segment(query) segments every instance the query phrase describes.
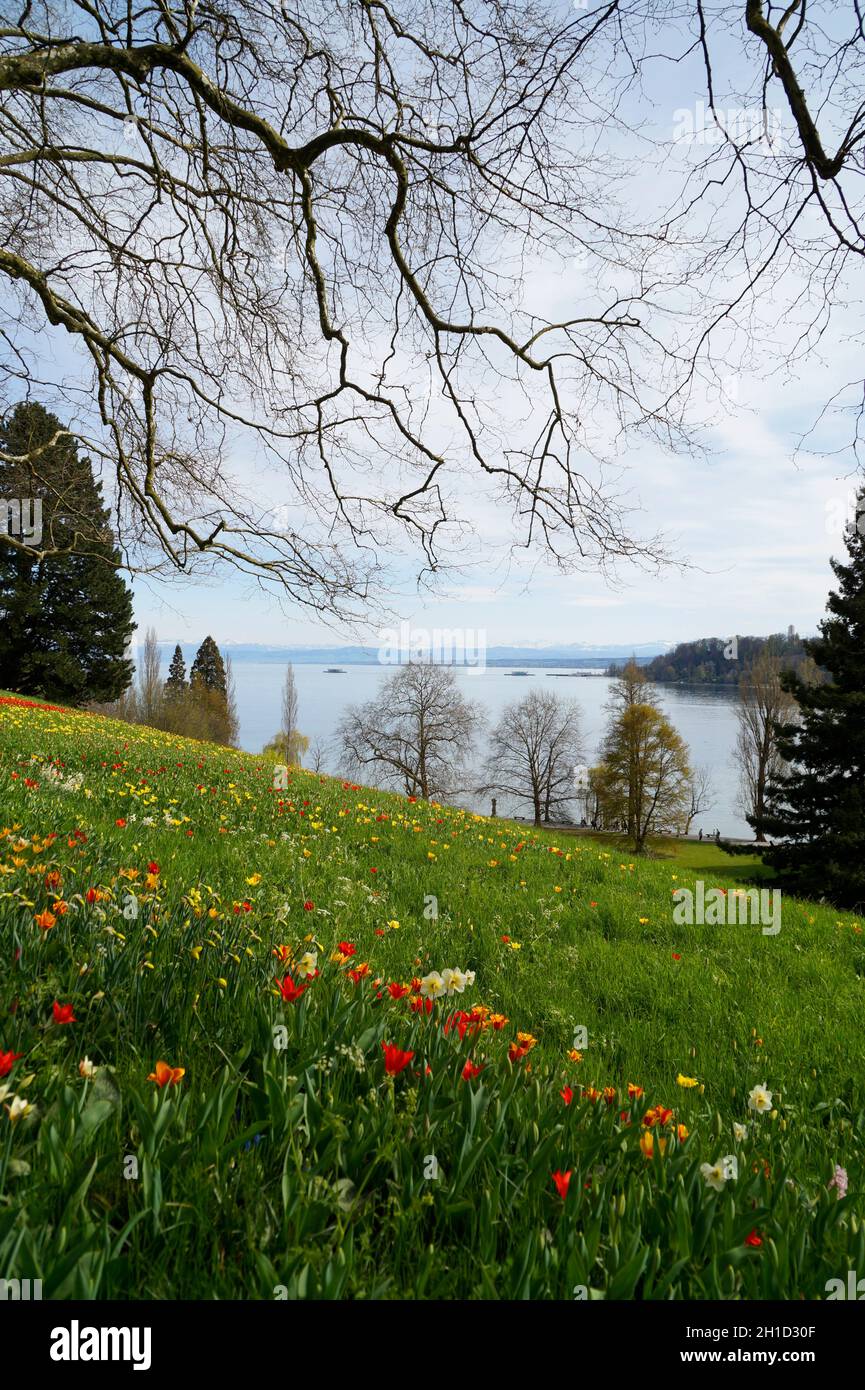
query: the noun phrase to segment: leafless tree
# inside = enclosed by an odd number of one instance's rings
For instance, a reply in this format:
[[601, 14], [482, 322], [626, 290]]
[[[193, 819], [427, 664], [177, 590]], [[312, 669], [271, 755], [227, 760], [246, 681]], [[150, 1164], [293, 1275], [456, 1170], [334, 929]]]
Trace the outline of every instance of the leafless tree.
[[327, 739], [317, 738], [313, 742], [309, 750], [308, 765], [313, 772], [320, 773], [326, 770], [330, 754], [329, 745]]
[[225, 664], [226, 683], [225, 704], [225, 741], [228, 746], [234, 747], [238, 746], [240, 728], [240, 722], [237, 704], [235, 682], [231, 657], [226, 655]]
[[702, 764], [693, 770], [688, 786], [686, 799], [683, 805], [684, 831], [686, 835], [690, 833], [692, 823], [697, 816], [711, 809], [715, 802], [715, 793], [711, 778], [710, 768]]
[[138, 718], [141, 723], [159, 728], [163, 696], [163, 686], [161, 676], [161, 657], [156, 630], [150, 626], [146, 632], [144, 641], [140, 649], [140, 658], [138, 666], [138, 681], [137, 702]]
[[277, 739], [281, 737], [284, 742], [285, 763], [299, 763], [301, 751], [297, 736], [299, 732], [299, 702], [292, 664], [288, 663], [283, 687], [281, 707], [282, 711], [280, 734]]
[[582, 756], [578, 705], [548, 691], [533, 690], [504, 709], [491, 734], [483, 791], [503, 793], [518, 802], [528, 802], [532, 808], [535, 826], [550, 822], [553, 812], [573, 803], [577, 793], [575, 770]]
[[[768, 371], [755, 320], [782, 307], [778, 287], [789, 269], [792, 301], [802, 314], [794, 352], [810, 352], [845, 290], [847, 264], [862, 257], [863, 27], [859, 4], [839, 5], [828, 20], [798, 0], [777, 11], [758, 1], [590, 0], [577, 8], [540, 0], [141, 0], [24, 0], [0, 21], [0, 272], [7, 286], [0, 313], [7, 396], [58, 393], [75, 411], [75, 432], [115, 483], [118, 534], [131, 567], [188, 569], [226, 561], [292, 600], [349, 620], [381, 601], [390, 561], [408, 550], [425, 581], [475, 532], [477, 495], [491, 493], [511, 510], [513, 543], [551, 557], [565, 570], [664, 559], [663, 542], [636, 534], [621, 490], [604, 465], [626, 437], [692, 447], [688, 398], [697, 380], [723, 375], [720, 353], [734, 352], [742, 370]], [[670, 166], [670, 141], [657, 149], [639, 125], [639, 85], [659, 68], [678, 79], [693, 52], [702, 58], [701, 84], [721, 140], [688, 175], [667, 212], [642, 215], [625, 179]], [[587, 285], [560, 314], [519, 299], [527, 263], [565, 268], [577, 252], [587, 260]], [[780, 101], [793, 123], [789, 147], [772, 149], [730, 127], [720, 96], [745, 72], [742, 97], [766, 114]], [[272, 465], [279, 484], [266, 508], [245, 492], [233, 461], [250, 453]], [[741, 332], [754, 347], [750, 363], [733, 338]], [[617, 281], [610, 293], [599, 291], [601, 270]], [[736, 74], [718, 70], [732, 49]]]
[[484, 719], [478, 703], [467, 700], [460, 692], [453, 669], [444, 665], [409, 663], [384, 680], [376, 697], [362, 705], [348, 707], [337, 729], [342, 766], [353, 771], [368, 767], [376, 768], [387, 784], [398, 787], [408, 795], [426, 798], [451, 796], [464, 789], [464, 768]]
[[780, 679], [784, 664], [779, 656], [766, 649], [757, 657], [741, 677], [737, 713], [738, 728], [736, 750], [740, 781], [740, 806], [745, 816], [753, 818], [756, 841], [764, 841], [763, 821], [766, 813], [766, 795], [769, 782], [779, 780], [784, 774], [785, 765], [777, 746], [777, 725], [793, 723], [798, 708], [795, 698], [782, 688]]

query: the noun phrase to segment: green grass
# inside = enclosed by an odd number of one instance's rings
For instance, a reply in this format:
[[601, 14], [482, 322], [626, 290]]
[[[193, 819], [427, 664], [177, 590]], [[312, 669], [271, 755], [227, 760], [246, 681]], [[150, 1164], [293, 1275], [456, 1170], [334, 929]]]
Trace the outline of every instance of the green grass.
[[[771, 885], [775, 877], [774, 872], [764, 864], [758, 852], [732, 856], [710, 839], [699, 841], [659, 835], [647, 837], [646, 857], [672, 861], [693, 870], [696, 876], [710, 872], [717, 881], [730, 881], [737, 884], [754, 884]], [[631, 852], [625, 837], [612, 837], [608, 834], [581, 830], [572, 833], [591, 840], [607, 850], [613, 849], [621, 856]]]
[[[24, 1053], [0, 1084], [35, 1108], [0, 1125], [0, 1276], [42, 1278], [46, 1298], [574, 1297], [575, 1287], [606, 1298], [823, 1298], [827, 1280], [865, 1266], [862, 1187], [863, 940], [858, 921], [827, 907], [784, 900], [781, 934], [765, 937], [758, 926], [675, 926], [672, 893], [700, 878], [727, 889], [760, 867], [701, 844], [659, 844], [640, 860], [605, 839], [538, 832], [296, 771], [282, 793], [263, 760], [83, 714], [0, 703], [0, 953], [0, 1050]], [[450, 966], [475, 971], [474, 986], [420, 1014], [385, 988]], [[294, 960], [314, 949], [319, 971], [297, 1003], [284, 1003], [274, 983], [280, 947]], [[509, 1020], [502, 1028], [444, 1028], [449, 1017], [479, 1004]], [[734, 1153], [739, 1176], [714, 1192], [700, 1167]], [[385, 1075], [382, 1041], [415, 1053], [399, 1076]], [[159, 1089], [148, 1077], [159, 1060], [186, 1070], [178, 1085]], [[748, 1110], [748, 1093], [760, 1083], [774, 1092], [771, 1115]], [[672, 1108], [675, 1120], [648, 1132], [640, 1121], [656, 1105]], [[828, 1186], [837, 1163], [850, 1173], [846, 1199]], [[526, 1055], [508, 1060], [519, 1030], [538, 1040]], [[53, 1023], [53, 1001], [72, 1005], [76, 1023]], [[568, 1057], [578, 1027], [589, 1035], [580, 1062]], [[553, 1171], [573, 1172], [565, 1202], [555, 1190]], [[341, 940], [357, 948], [348, 962], [331, 959]], [[78, 1074], [85, 1054], [98, 1069], [90, 1080]], [[580, 1094], [614, 1087], [613, 1103]], [[665, 1134], [648, 1159], [639, 1141]], [[354, 984], [347, 969], [362, 962], [370, 971]], [[461, 1080], [469, 1056], [483, 1071]]]

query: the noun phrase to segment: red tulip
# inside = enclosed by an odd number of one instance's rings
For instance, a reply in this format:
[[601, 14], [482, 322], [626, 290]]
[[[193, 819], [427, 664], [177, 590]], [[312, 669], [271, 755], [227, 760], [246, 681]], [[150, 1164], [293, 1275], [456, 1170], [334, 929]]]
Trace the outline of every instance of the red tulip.
[[384, 1052], [385, 1070], [388, 1075], [397, 1075], [408, 1065], [415, 1055], [413, 1051], [402, 1051], [393, 1044], [382, 1042], [381, 1046]]
[[557, 1171], [553, 1172], [551, 1176], [561, 1199], [564, 1201], [567, 1196], [572, 1170], [569, 1170], [564, 1173]]
[[18, 1053], [11, 1051], [5, 1052], [0, 1049], [0, 1077], [7, 1076], [10, 1072], [15, 1061], [21, 1058], [24, 1054]]
[[291, 1003], [297, 1002], [309, 986], [307, 984], [299, 985], [293, 980], [290, 974], [286, 974], [281, 982], [277, 976], [275, 980], [279, 988], [283, 1001]]
[[77, 1022], [73, 1012], [73, 1006], [70, 1004], [61, 1005], [55, 1000], [53, 1004], [53, 1015], [55, 1023], [61, 1025]]

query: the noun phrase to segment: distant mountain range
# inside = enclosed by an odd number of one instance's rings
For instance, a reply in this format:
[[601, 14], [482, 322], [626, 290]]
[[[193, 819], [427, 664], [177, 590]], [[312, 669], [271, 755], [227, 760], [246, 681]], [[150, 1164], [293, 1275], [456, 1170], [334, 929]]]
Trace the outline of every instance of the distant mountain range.
[[[602, 645], [583, 643], [545, 645], [539, 644], [490, 646], [486, 652], [486, 665], [501, 666], [518, 664], [522, 666], [587, 667], [625, 662], [633, 655], [641, 665], [667, 652], [672, 644], [656, 641], [647, 643]], [[285, 646], [245, 643], [223, 643], [219, 649], [235, 663], [249, 662], [339, 665], [378, 664], [380, 648], [376, 646], [325, 646], [311, 645]], [[180, 642], [185, 659], [192, 660], [198, 647], [197, 643]], [[158, 644], [162, 651], [169, 653], [174, 650], [175, 642], [163, 641]]]

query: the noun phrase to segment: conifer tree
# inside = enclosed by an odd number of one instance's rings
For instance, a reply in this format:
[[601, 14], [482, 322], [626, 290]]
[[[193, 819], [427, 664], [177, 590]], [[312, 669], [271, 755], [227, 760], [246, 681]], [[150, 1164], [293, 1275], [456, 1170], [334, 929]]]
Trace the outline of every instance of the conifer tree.
[[225, 697], [227, 689], [225, 666], [219, 650], [213, 638], [208, 634], [199, 648], [192, 665], [190, 678], [192, 686], [199, 684], [208, 691], [216, 691]]
[[200, 646], [191, 668], [189, 694], [184, 702], [188, 715], [186, 732], [197, 738], [231, 746], [237, 745], [238, 721], [230, 663], [227, 669], [220, 652], [212, 637], [208, 636]]
[[185, 663], [179, 643], [175, 648], [169, 668], [168, 676], [165, 683], [165, 692], [167, 697], [172, 698], [182, 697], [188, 688]]
[[[99, 484], [94, 477], [90, 460], [80, 455], [76, 438], [37, 401], [19, 402], [0, 425], [0, 675], [0, 687], [74, 705], [115, 700], [130, 683], [133, 666], [127, 655], [127, 645], [134, 629], [131, 593], [118, 571], [120, 561]], [[28, 538], [19, 520], [25, 509], [31, 524]], [[37, 504], [42, 513], [37, 527]]]
[[826, 618], [819, 624], [820, 636], [806, 641], [806, 651], [827, 678], [814, 683], [794, 672], [784, 673], [781, 684], [797, 701], [798, 717], [778, 726], [778, 754], [790, 765], [787, 774], [770, 782], [764, 831], [779, 841], [762, 856], [796, 892], [815, 897], [825, 897], [839, 905], [859, 910], [865, 907], [865, 487], [858, 495], [856, 521], [846, 528], [847, 561], [831, 561], [839, 587], [829, 593]]

